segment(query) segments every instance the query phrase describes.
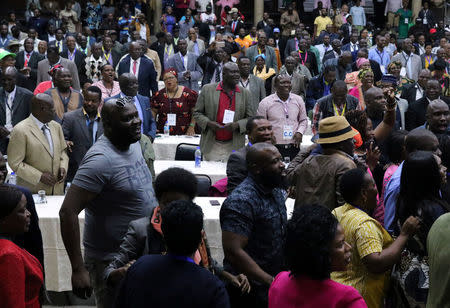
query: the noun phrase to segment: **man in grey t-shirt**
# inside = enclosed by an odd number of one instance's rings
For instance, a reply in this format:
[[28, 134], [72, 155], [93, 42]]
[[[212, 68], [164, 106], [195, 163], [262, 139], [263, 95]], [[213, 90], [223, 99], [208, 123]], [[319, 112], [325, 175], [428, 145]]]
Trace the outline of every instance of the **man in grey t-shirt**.
[[[111, 307], [114, 299], [113, 290], [109, 289], [103, 279], [104, 268], [110, 263], [113, 254], [118, 250], [120, 243], [126, 232], [130, 221], [146, 216], [150, 216], [151, 209], [156, 205], [151, 175], [143, 157], [139, 143], [141, 132], [141, 121], [135, 106], [127, 97], [106, 101], [101, 114], [104, 129], [104, 133], [85, 155], [77, 172], [60, 211], [62, 237], [72, 265], [72, 286], [74, 294], [83, 298], [89, 297], [91, 292], [91, 281], [95, 292], [97, 307]], [[83, 243], [85, 250], [85, 258], [84, 262], [81, 254], [78, 215], [85, 208], [85, 226]]]

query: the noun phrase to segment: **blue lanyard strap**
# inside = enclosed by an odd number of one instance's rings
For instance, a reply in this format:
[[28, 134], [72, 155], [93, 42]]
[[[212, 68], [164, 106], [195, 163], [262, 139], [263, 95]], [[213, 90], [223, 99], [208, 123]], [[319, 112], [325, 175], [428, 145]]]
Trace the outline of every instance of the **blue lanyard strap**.
[[177, 260], [188, 262], [190, 262], [194, 264], [195, 264], [194, 260], [192, 258], [185, 256], [176, 255], [168, 253], [170, 254], [167, 255]]

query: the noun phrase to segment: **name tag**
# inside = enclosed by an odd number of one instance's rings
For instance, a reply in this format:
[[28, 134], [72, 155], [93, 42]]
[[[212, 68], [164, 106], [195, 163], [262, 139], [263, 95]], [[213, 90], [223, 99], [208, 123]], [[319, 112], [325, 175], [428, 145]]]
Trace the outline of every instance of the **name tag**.
[[235, 112], [231, 110], [226, 109], [224, 113], [223, 121], [221, 121], [225, 124], [232, 123], [234, 122], [234, 118]]
[[168, 115], [167, 113], [167, 121], [169, 126], [176, 126], [176, 114], [169, 113]]
[[408, 18], [405, 18], [405, 24], [408, 24]]
[[380, 69], [383, 75], [384, 73], [385, 75], [385, 70], [386, 72], [385, 67], [384, 65], [380, 65]]
[[406, 76], [406, 68], [404, 67], [402, 67], [400, 73], [401, 76], [404, 77]]
[[293, 126], [289, 125], [284, 125], [283, 128], [283, 140], [292, 140], [293, 138]]

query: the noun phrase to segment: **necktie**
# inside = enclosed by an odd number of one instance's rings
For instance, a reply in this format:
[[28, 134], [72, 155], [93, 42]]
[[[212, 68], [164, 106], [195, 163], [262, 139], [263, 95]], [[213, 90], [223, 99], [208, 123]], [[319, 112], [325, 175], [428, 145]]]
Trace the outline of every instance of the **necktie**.
[[137, 63], [136, 59], [135, 61], [134, 59], [133, 68], [133, 74], [136, 75]]
[[88, 127], [89, 137], [90, 144], [93, 144], [95, 140], [93, 134], [93, 128], [95, 120], [91, 120], [93, 121], [89, 121]]
[[49, 129], [47, 125], [45, 123], [41, 128], [42, 131], [44, 135], [45, 136], [48, 143], [51, 155], [53, 156], [53, 148], [51, 138], [51, 134]]
[[27, 53], [26, 56], [26, 61], [25, 59], [24, 67], [28, 67], [28, 63], [30, 58], [30, 53]]
[[234, 20], [233, 25], [232, 31], [234, 34], [236, 26], [236, 22]]
[[216, 81], [217, 83], [220, 82], [220, 78], [221, 68], [220, 64], [219, 64], [216, 69], [215, 83]]

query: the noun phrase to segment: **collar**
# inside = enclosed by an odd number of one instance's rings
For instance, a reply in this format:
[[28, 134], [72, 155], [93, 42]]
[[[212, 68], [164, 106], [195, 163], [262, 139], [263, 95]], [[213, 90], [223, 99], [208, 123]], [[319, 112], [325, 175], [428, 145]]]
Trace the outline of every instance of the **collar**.
[[140, 63], [140, 61], [141, 57], [140, 57], [135, 60], [131, 58], [131, 55], [130, 57], [130, 61], [137, 61], [135, 62]]
[[256, 181], [255, 176], [250, 173], [249, 172], [248, 177], [253, 187], [255, 187], [255, 189], [263, 195], [265, 196], [272, 195], [274, 189], [271, 189], [269, 190], [262, 185]]
[[284, 104], [285, 103], [289, 103], [289, 102], [291, 98], [291, 94], [290, 93], [286, 101], [284, 101], [278, 96], [276, 92], [274, 93], [275, 97], [275, 101], [278, 101]]
[[29, 52], [27, 52], [25, 49], [24, 51], [25, 57], [28, 53], [30, 55], [30, 57], [31, 57], [34, 51], [35, 50], [33, 50]]
[[45, 124], [43, 123], [39, 120], [32, 114], [30, 114], [30, 115], [40, 130], [42, 129], [42, 126], [49, 124], [47, 123]]
[[9, 92], [9, 93], [5, 90], [6, 95], [8, 96], [12, 94], [13, 97], [15, 97], [16, 92], [16, 88], [17, 88], [15, 85], [13, 91]]
[[[82, 111], [84, 115], [88, 120], [89, 118], [89, 116], [85, 110], [84, 107], [82, 107]], [[101, 116], [99, 112], [97, 112], [96, 118], [93, 120], [96, 120], [101, 119]]]
[[[120, 92], [119, 95], [121, 98], [126, 97], [128, 96], [126, 95], [122, 92]], [[133, 97], [133, 99], [137, 99], [137, 95]]]
[[[216, 91], [221, 91], [225, 92], [222, 86], [223, 82], [219, 82], [216, 88]], [[236, 85], [234, 91], [239, 93], [241, 92], [238, 86], [239, 85]]]

